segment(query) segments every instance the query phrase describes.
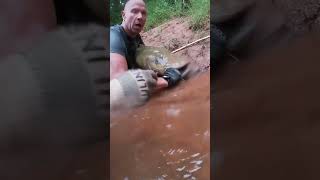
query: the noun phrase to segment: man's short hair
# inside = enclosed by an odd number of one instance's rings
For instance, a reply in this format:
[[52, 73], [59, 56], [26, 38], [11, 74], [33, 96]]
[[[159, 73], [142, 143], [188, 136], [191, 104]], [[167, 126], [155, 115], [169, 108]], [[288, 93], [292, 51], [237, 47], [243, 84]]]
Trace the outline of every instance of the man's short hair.
[[129, 0], [124, 0], [124, 7], [126, 5]]
[[129, 0], [124, 0], [123, 7], [124, 10], [125, 8], [125, 7]]
[[[123, 9], [124, 9], [126, 5], [130, 0], [124, 0]], [[146, 1], [144, 0], [143, 0], [144, 2]]]

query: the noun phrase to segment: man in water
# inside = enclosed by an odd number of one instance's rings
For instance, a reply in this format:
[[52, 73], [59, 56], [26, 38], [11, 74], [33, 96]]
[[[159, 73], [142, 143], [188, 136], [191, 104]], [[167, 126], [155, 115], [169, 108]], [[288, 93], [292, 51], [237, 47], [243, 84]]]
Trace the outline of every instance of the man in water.
[[[135, 69], [139, 68], [136, 62], [135, 56], [136, 54], [136, 50], [139, 46], [144, 44], [139, 33], [143, 30], [147, 17], [147, 11], [145, 3], [143, 0], [129, 0], [125, 2], [124, 9], [122, 12], [122, 18], [123, 20], [121, 25], [115, 25], [111, 27], [110, 32], [110, 72], [111, 80], [116, 78], [131, 69]], [[176, 85], [182, 78], [181, 72], [174, 68], [168, 68], [162, 77], [158, 77], [154, 75], [154, 72], [150, 71], [137, 71], [139, 75], [143, 74], [143, 76], [130, 76], [130, 73], [129, 73], [116, 81], [119, 81], [117, 88], [121, 92], [125, 87], [126, 94], [130, 93], [132, 97], [136, 97], [135, 101], [139, 101], [141, 102], [146, 101], [154, 89], [160, 89]], [[111, 99], [115, 96], [112, 90], [115, 83], [110, 83], [111, 89], [110, 93]], [[139, 91], [134, 90], [138, 86]], [[136, 84], [140, 81], [140, 86]]]

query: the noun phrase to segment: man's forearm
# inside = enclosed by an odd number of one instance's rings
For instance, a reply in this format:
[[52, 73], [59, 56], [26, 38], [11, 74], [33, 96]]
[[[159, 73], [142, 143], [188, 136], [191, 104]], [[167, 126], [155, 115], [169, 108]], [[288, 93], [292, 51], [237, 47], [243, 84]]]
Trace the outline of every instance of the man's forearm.
[[119, 54], [115, 53], [110, 53], [110, 78], [113, 79], [117, 77], [127, 71], [128, 69], [127, 61], [126, 61], [125, 57]]
[[124, 93], [120, 84], [118, 80], [116, 79], [114, 79], [110, 81], [110, 109], [113, 110], [117, 109], [126, 103]]

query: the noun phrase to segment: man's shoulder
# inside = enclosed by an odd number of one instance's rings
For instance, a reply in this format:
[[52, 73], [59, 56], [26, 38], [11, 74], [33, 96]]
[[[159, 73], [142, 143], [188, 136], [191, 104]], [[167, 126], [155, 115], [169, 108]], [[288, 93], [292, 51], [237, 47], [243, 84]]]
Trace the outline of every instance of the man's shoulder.
[[122, 30], [121, 25], [114, 25], [110, 27], [110, 32], [115, 33], [116, 33], [120, 34]]
[[124, 34], [123, 29], [121, 25], [114, 25], [110, 27], [110, 38], [116, 41], [125, 41], [125, 32]]
[[119, 25], [114, 25], [110, 27], [110, 37], [112, 42], [114, 43], [118, 42], [117, 45], [119, 42], [120, 41], [124, 40], [124, 37], [121, 26]]
[[123, 34], [121, 25], [114, 25], [110, 27], [110, 53], [115, 53], [120, 54], [124, 56], [126, 55], [126, 51], [125, 38]]

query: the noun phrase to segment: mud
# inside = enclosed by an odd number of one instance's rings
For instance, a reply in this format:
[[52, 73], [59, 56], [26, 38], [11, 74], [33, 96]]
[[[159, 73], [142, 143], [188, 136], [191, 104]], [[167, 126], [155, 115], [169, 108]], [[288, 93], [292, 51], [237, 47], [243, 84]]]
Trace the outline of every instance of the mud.
[[145, 105], [129, 112], [124, 112], [119, 115], [111, 117], [110, 131], [110, 165], [111, 179], [176, 179], [208, 179], [210, 170], [210, 82], [210, 73], [207, 72], [182, 83], [174, 89], [166, 91], [156, 96]]

